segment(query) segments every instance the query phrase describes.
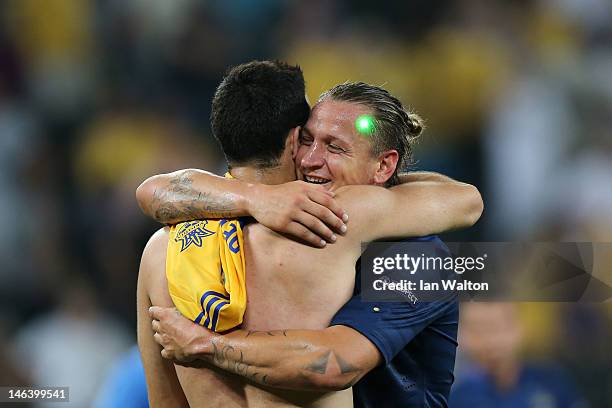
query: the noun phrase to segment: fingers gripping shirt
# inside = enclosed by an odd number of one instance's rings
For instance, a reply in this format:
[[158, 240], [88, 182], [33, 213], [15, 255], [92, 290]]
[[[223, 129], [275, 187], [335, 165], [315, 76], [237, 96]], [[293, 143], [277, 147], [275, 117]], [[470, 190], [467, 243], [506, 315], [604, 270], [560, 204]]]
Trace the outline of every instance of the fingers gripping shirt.
[[243, 250], [243, 221], [238, 219], [204, 220], [180, 223], [170, 228], [166, 265], [166, 274], [169, 292], [174, 304], [181, 313], [196, 323], [217, 332], [223, 332], [240, 325], [243, 320], [246, 304], [245, 260]]

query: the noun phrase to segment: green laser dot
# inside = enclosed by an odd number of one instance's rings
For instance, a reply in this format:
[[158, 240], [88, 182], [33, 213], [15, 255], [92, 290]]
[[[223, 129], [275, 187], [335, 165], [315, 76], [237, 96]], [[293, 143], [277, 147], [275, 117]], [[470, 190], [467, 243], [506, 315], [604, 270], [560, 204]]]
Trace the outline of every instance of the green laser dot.
[[360, 115], [356, 120], [355, 125], [358, 132], [363, 133], [371, 134], [374, 130], [374, 119], [369, 115]]

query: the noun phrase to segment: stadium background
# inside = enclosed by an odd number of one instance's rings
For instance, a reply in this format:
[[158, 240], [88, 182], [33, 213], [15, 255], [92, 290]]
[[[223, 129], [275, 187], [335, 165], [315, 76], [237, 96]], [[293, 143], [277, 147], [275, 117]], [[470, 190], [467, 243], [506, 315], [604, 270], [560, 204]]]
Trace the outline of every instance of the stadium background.
[[[471, 240], [612, 241], [612, 3], [606, 0], [512, 1], [464, 0], [370, 2], [319, 0], [204, 1], [188, 0], [4, 0], [0, 5], [0, 305], [0, 384], [70, 385], [74, 406], [83, 406], [94, 397], [113, 362], [135, 342], [135, 286], [140, 252], [156, 225], [141, 215], [134, 198], [135, 187], [148, 175], [191, 166], [222, 171], [222, 157], [211, 138], [208, 123], [211, 97], [227, 66], [253, 59], [279, 58], [302, 65], [311, 102], [321, 91], [346, 80], [360, 80], [384, 86], [427, 119], [428, 128], [417, 149], [418, 168], [438, 171], [479, 186], [485, 200], [485, 214], [477, 227], [449, 238]], [[594, 407], [612, 406], [612, 307], [608, 304], [537, 303], [520, 305], [520, 319], [527, 332], [521, 348], [524, 361], [547, 361], [566, 371]], [[457, 382], [462, 380], [461, 366], [470, 357], [460, 348]]]

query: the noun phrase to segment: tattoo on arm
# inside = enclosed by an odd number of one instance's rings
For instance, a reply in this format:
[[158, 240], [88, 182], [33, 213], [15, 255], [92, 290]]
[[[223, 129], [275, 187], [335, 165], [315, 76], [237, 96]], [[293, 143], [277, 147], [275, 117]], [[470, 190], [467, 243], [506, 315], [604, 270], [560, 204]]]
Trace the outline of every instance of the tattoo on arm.
[[305, 369], [319, 374], [325, 374], [329, 361], [330, 356], [332, 352], [331, 350], [326, 352], [321, 356], [311, 363], [306, 366]]
[[340, 368], [342, 374], [352, 373], [360, 371], [358, 370], [360, 369], [356, 367], [347, 361], [343, 359], [339, 356], [335, 355], [337, 361]]
[[192, 171], [185, 170], [170, 179], [166, 188], [155, 190], [153, 196], [151, 203], [151, 209], [157, 221], [165, 223], [195, 219], [208, 218], [218, 218], [235, 217], [237, 209], [232, 199], [226, 195], [215, 197], [212, 194], [195, 190], [192, 185], [193, 184]]
[[312, 362], [304, 367], [304, 370], [323, 375], [327, 373], [329, 364], [331, 360], [335, 359], [339, 369], [340, 375], [348, 377], [341, 385], [341, 388], [348, 388], [354, 385], [361, 376], [361, 369], [343, 359], [333, 350], [328, 350]]
[[278, 331], [256, 331], [248, 330], [245, 336], [246, 337], [248, 337], [252, 335], [256, 335], [260, 334], [275, 337], [273, 336], [277, 336], [283, 335], [281, 336], [287, 337], [287, 335], [286, 330]]
[[[319, 375], [329, 375], [338, 376], [340, 382], [339, 386], [343, 389], [353, 386], [364, 373], [363, 369], [340, 357], [334, 349], [328, 349], [312, 358], [312, 360], [301, 368], [297, 367], [295, 375], [309, 382], [312, 378], [312, 374]], [[286, 381], [272, 381], [268, 374], [264, 374], [265, 370], [272, 367], [259, 367], [246, 362], [245, 352], [237, 346], [227, 345], [219, 345], [212, 342], [213, 351], [212, 360], [214, 365], [227, 371], [241, 376], [254, 382], [269, 386], [279, 386]], [[247, 331], [244, 337], [255, 336], [287, 336], [286, 331]], [[309, 349], [307, 344], [303, 349]]]
[[272, 385], [268, 379], [268, 375], [257, 371], [257, 368], [244, 362], [244, 355], [242, 351], [238, 350], [231, 346], [227, 345], [220, 348], [215, 344], [213, 342], [213, 364], [227, 371], [244, 377], [252, 381], [260, 383], [264, 385]]

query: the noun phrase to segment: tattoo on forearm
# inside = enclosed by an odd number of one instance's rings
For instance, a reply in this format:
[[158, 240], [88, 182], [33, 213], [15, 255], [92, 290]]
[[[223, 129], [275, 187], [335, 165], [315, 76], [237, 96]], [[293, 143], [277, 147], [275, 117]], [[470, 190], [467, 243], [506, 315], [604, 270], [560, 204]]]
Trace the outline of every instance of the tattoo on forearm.
[[306, 370], [314, 372], [320, 374], [325, 374], [329, 361], [330, 356], [332, 351], [327, 351], [327, 352], [305, 367]]
[[154, 217], [157, 221], [165, 223], [205, 218], [218, 218], [235, 217], [237, 209], [233, 200], [227, 195], [216, 197], [209, 193], [205, 193], [195, 190], [192, 186], [193, 182], [192, 171], [186, 170], [173, 177], [166, 188], [155, 190], [153, 196], [150, 206]]
[[332, 350], [329, 350], [304, 367], [304, 370], [318, 374], [322, 374], [323, 375], [327, 373], [331, 361], [335, 359], [341, 375], [343, 376], [348, 377], [342, 385], [341, 383], [342, 388], [347, 388], [354, 385], [360, 377], [362, 370], [340, 357], [337, 353]]
[[273, 336], [278, 336], [283, 335], [281, 336], [287, 337], [287, 332], [286, 330], [278, 331], [256, 331], [248, 330], [245, 336], [246, 337], [248, 337], [252, 335], [256, 335], [260, 334], [275, 337]]
[[268, 375], [257, 371], [257, 368], [245, 362], [244, 355], [242, 351], [228, 345], [219, 348], [216, 344], [213, 343], [213, 357], [212, 357], [214, 365], [232, 373], [242, 376], [252, 381], [265, 385], [272, 385], [268, 379]]
[[341, 373], [344, 374], [352, 373], [360, 371], [359, 370], [359, 369], [347, 361], [343, 359], [338, 355], [336, 353], [335, 357], [337, 362], [340, 368]]
[[[266, 367], [259, 367], [247, 362], [244, 352], [238, 346], [226, 345], [219, 345], [214, 342], [212, 344], [213, 351], [211, 359], [214, 365], [231, 373], [239, 375], [254, 382], [268, 386], [279, 386], [286, 383], [286, 379], [271, 381], [269, 374], [264, 374]], [[307, 381], [311, 381], [312, 373], [319, 375], [340, 375], [343, 382], [339, 384], [343, 388], [348, 388], [354, 385], [363, 373], [362, 369], [352, 364], [339, 356], [337, 352], [332, 349], [328, 349], [314, 357], [311, 362], [307, 363], [301, 369], [296, 367], [296, 375], [303, 378]], [[263, 336], [287, 336], [286, 331], [247, 331], [245, 337], [256, 335]], [[308, 349], [307, 345], [303, 348]]]

